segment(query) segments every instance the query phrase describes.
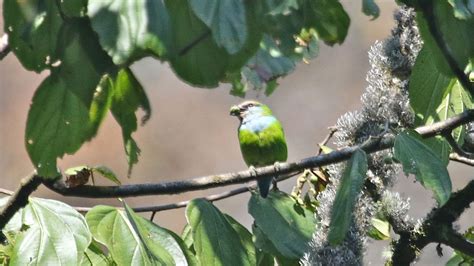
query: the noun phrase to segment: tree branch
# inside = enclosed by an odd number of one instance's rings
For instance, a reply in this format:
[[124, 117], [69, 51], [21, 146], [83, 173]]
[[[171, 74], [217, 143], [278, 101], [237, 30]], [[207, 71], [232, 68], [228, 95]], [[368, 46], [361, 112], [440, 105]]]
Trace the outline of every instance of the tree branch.
[[393, 252], [392, 261], [393, 265], [408, 265], [415, 260], [419, 254], [420, 250], [430, 243], [442, 243], [457, 249], [470, 256], [474, 256], [474, 244], [468, 242], [461, 236], [453, 230], [452, 225], [469, 206], [474, 200], [474, 180], [472, 180], [461, 190], [452, 194], [449, 200], [441, 207], [433, 209], [427, 216], [425, 220], [419, 228], [412, 227], [407, 230], [403, 230], [397, 232], [400, 236], [399, 240], [395, 241], [393, 245]]
[[[27, 205], [29, 196], [42, 182], [42, 178], [34, 174], [30, 176], [23, 179], [22, 180], [18, 189], [12, 194], [3, 208], [0, 212], [0, 230], [3, 229], [4, 227], [17, 211]], [[5, 239], [5, 237], [1, 231], [0, 232], [0, 242], [3, 242]]]
[[9, 35], [5, 34], [1, 37], [0, 42], [0, 60], [4, 60], [2, 59], [7, 56], [11, 50], [8, 42], [8, 36]]
[[[386, 135], [381, 137], [371, 139], [360, 145], [353, 146], [334, 151], [330, 153], [306, 158], [296, 162], [280, 163], [278, 169], [273, 166], [268, 166], [257, 168], [251, 171], [249, 170], [233, 173], [229, 173], [192, 178], [187, 180], [156, 183], [137, 184], [116, 186], [96, 186], [86, 185], [75, 187], [67, 187], [62, 179], [43, 183], [50, 189], [64, 196], [74, 196], [96, 198], [127, 197], [132, 197], [148, 195], [154, 195], [175, 194], [235, 184], [244, 183], [265, 177], [291, 174], [309, 168], [313, 168], [341, 162], [350, 158], [354, 151], [360, 148], [366, 152], [371, 153], [393, 147], [394, 135]], [[434, 124], [417, 128], [416, 131], [424, 137], [431, 137], [446, 131], [451, 130], [461, 125], [474, 120], [474, 110], [467, 110], [460, 114]]]
[[450, 160], [465, 164], [470, 166], [474, 166], [474, 159], [471, 159], [463, 157], [456, 153], [451, 153], [449, 156], [449, 158]]

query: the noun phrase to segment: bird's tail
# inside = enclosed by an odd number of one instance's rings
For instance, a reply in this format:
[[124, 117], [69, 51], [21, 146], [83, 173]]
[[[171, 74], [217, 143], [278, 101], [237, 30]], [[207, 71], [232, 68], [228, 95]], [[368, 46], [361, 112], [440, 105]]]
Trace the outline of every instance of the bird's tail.
[[266, 177], [258, 179], [257, 181], [259, 189], [260, 195], [264, 198], [266, 198], [268, 195], [273, 178], [271, 175], [270, 177]]

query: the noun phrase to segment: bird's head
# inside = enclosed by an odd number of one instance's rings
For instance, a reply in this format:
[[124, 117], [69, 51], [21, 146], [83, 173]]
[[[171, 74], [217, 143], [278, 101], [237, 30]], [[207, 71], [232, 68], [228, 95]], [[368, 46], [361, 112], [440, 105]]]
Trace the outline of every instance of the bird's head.
[[249, 100], [249, 101], [242, 102], [241, 104], [232, 106], [230, 109], [230, 115], [235, 116], [242, 120], [247, 117], [257, 115], [271, 115], [272, 113], [270, 109], [265, 105], [259, 102], [253, 100]]

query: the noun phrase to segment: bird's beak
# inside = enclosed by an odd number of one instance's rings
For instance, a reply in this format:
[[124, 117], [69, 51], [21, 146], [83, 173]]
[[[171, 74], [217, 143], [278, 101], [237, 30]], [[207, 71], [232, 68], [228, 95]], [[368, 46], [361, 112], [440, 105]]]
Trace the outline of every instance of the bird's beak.
[[231, 107], [230, 110], [230, 115], [233, 116], [240, 116], [241, 111], [239, 107], [235, 105]]

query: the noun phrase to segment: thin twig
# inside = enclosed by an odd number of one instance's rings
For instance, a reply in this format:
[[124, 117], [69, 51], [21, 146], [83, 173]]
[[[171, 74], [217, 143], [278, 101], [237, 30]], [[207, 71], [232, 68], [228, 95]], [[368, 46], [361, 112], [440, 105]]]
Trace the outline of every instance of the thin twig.
[[322, 142], [318, 144], [319, 148], [318, 155], [322, 153], [323, 149], [322, 146], [325, 146], [329, 141], [335, 133], [336, 131], [337, 133], [337, 128], [336, 126], [332, 126], [327, 129], [329, 129], [329, 133], [328, 134]]
[[14, 192], [10, 190], [2, 188], [0, 188], [0, 193], [6, 195], [10, 196], [14, 194]]
[[[52, 182], [45, 183], [50, 189], [64, 196], [75, 196], [95, 198], [128, 197], [132, 197], [148, 195], [155, 195], [174, 194], [248, 182], [261, 178], [291, 174], [301, 171], [305, 169], [319, 167], [344, 161], [350, 158], [357, 149], [361, 149], [368, 153], [372, 153], [392, 147], [395, 138], [392, 134], [368, 140], [361, 145], [348, 147], [326, 154], [306, 158], [296, 162], [280, 163], [278, 169], [273, 166], [267, 166], [244, 171], [199, 177], [178, 181], [155, 183], [114, 186], [94, 186], [86, 185], [68, 188], [62, 179]], [[416, 131], [424, 137], [431, 137], [446, 131], [454, 129], [460, 125], [474, 120], [474, 110], [467, 110], [460, 114], [434, 124], [417, 128]]]
[[473, 159], [474, 154], [469, 153], [464, 151], [453, 137], [450, 131], [445, 134], [443, 134], [444, 137], [456, 153], [463, 157], [471, 159]]
[[[24, 207], [28, 203], [28, 199], [30, 195], [42, 182], [42, 178], [34, 174], [30, 176], [23, 179], [22, 180], [18, 189], [14, 192], [0, 212], [0, 230], [4, 228], [4, 227], [17, 211]], [[0, 242], [3, 242], [5, 240], [5, 236], [0, 232]]]
[[8, 40], [8, 36], [9, 35], [5, 34], [1, 37], [0, 42], [0, 60], [1, 60], [8, 55], [11, 50], [9, 44]]
[[449, 156], [449, 158], [450, 160], [465, 164], [470, 166], [474, 166], [474, 159], [471, 159], [463, 157], [456, 153], [451, 153]]

